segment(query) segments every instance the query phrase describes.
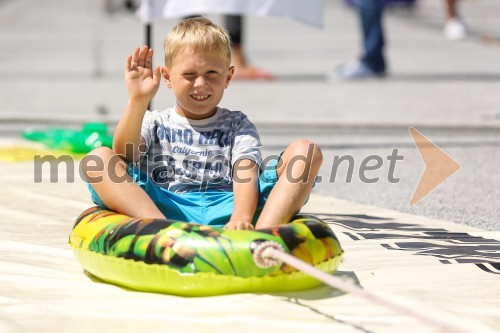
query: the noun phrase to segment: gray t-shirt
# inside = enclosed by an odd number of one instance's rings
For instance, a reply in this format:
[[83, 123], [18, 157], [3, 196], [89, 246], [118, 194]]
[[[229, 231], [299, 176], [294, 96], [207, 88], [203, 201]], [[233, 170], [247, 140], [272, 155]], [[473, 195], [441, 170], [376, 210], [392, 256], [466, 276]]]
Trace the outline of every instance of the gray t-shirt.
[[193, 191], [217, 190], [232, 191], [232, 172], [234, 163], [241, 159], [250, 159], [261, 165], [261, 145], [259, 136], [255, 127], [241, 111], [232, 111], [222, 108], [217, 108], [215, 115], [209, 118], [200, 120], [191, 120], [177, 114], [174, 107], [163, 111], [147, 111], [144, 117], [141, 130], [141, 134], [146, 144], [146, 153], [141, 157], [140, 166], [157, 184], [175, 193], [183, 193]]

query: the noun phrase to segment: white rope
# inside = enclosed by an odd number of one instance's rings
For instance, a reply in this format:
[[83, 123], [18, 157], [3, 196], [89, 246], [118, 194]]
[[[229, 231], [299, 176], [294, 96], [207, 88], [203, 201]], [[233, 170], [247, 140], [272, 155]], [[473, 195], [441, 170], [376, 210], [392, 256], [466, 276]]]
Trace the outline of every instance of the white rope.
[[353, 283], [326, 273], [300, 260], [295, 257], [284, 252], [279, 244], [272, 242], [264, 242], [258, 246], [254, 253], [257, 253], [257, 257], [261, 256], [260, 263], [268, 261], [267, 266], [273, 266], [277, 261], [285, 263], [327, 284], [344, 292], [356, 295], [376, 304], [387, 307], [400, 314], [412, 317], [432, 326], [438, 327], [449, 333], [472, 333], [458, 326], [430, 316], [420, 311], [408, 307], [391, 300], [386, 299], [366, 291]]

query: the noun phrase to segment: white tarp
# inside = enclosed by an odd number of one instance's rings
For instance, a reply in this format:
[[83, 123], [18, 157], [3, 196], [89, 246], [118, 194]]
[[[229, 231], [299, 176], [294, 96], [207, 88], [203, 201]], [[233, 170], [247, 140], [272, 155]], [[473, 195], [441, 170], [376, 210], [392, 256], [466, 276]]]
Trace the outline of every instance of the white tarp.
[[[147, 332], [266, 332], [407, 333], [438, 333], [443, 331], [356, 297], [325, 286], [299, 292], [285, 293], [241, 294], [193, 298], [138, 292], [103, 283], [86, 274], [73, 256], [67, 241], [75, 218], [91, 204], [85, 185], [78, 177], [76, 166], [74, 180], [61, 168], [58, 182], [50, 181], [49, 164], [45, 165], [41, 184], [33, 180], [33, 162], [11, 163], [0, 162], [2, 190], [0, 196], [0, 332], [16, 333], [35, 332], [39, 333], [70, 332], [74, 333], [103, 332], [110, 333]], [[448, 222], [438, 221], [324, 197], [312, 196], [305, 210], [316, 214], [328, 222], [337, 235], [345, 251], [343, 260], [336, 275], [351, 279], [367, 291], [392, 299], [463, 328], [467, 332], [500, 332], [500, 232], [490, 232]]]
[[259, 16], [273, 16], [290, 18], [312, 26], [323, 27], [323, 0], [143, 0], [138, 12], [142, 21], [147, 22], [151, 22], [160, 18], [176, 18], [199, 14], [229, 14]]

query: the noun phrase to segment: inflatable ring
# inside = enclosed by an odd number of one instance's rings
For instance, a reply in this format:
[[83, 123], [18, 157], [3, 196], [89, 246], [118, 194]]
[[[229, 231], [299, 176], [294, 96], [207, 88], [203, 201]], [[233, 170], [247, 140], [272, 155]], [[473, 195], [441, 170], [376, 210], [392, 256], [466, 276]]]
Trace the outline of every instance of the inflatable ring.
[[78, 217], [69, 238], [69, 242], [78, 260], [85, 270], [103, 281], [136, 290], [187, 296], [203, 296], [243, 292], [277, 292], [292, 291], [310, 288], [319, 285], [319, 281], [285, 264], [267, 268], [261, 268], [254, 263], [252, 253], [261, 242], [270, 241], [280, 244], [286, 252], [326, 272], [333, 273], [340, 262], [343, 251], [336, 237], [327, 224], [312, 216], [297, 216], [291, 223], [268, 229], [235, 231], [190, 223], [166, 220], [138, 219], [95, 207], [87, 210]]

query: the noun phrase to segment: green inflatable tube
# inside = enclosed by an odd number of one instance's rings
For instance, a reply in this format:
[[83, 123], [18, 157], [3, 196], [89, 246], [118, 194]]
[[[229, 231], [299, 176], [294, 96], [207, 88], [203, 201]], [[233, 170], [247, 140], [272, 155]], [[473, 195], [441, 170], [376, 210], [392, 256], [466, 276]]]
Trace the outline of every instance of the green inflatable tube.
[[280, 244], [286, 252], [328, 273], [333, 273], [339, 264], [343, 253], [338, 240], [328, 225], [314, 216], [298, 216], [291, 223], [272, 228], [255, 231], [244, 230], [240, 231], [220, 229], [197, 224], [165, 220], [137, 219], [95, 207], [85, 211], [77, 220], [68, 240], [78, 260], [86, 271], [106, 282], [136, 290], [186, 296], [205, 296], [244, 292], [279, 292], [300, 290], [315, 287], [321, 282], [285, 264], [262, 269], [253, 262], [253, 250], [263, 241], [271, 241]]

